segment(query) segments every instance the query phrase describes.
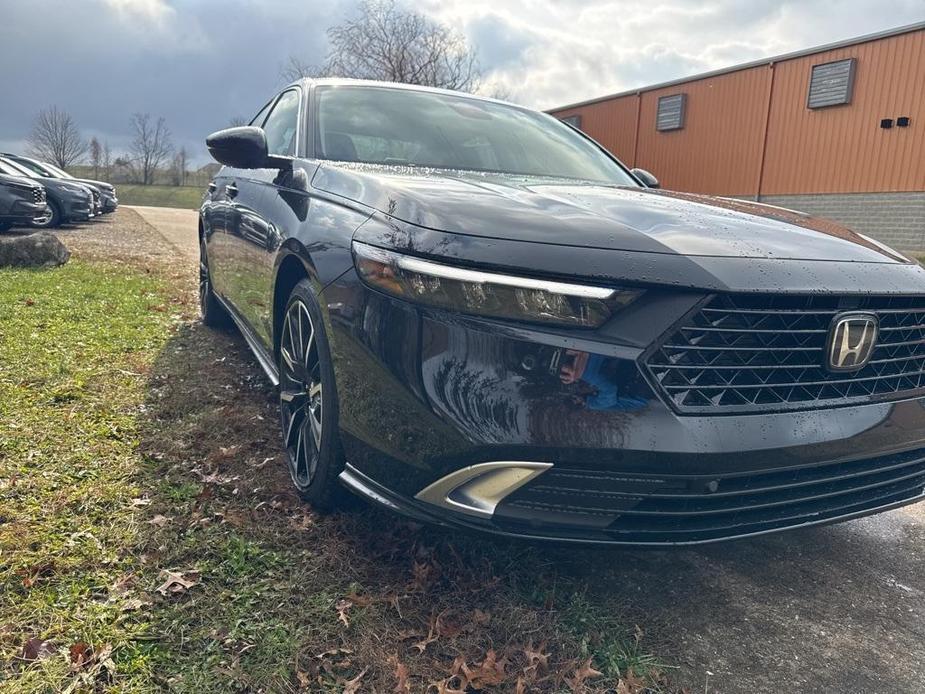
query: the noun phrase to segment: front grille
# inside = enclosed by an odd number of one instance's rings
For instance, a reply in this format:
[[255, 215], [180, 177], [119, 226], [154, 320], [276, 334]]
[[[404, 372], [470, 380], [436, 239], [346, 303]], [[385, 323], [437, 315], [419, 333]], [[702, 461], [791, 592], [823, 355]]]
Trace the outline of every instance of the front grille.
[[100, 199], [100, 193], [96, 190], [91, 188], [91, 192], [94, 203], [99, 203]]
[[[669, 402], [679, 413], [743, 413], [809, 409], [894, 400], [925, 394], [925, 297], [863, 297], [760, 295], [715, 295], [645, 355], [642, 363]], [[856, 310], [875, 313], [881, 322], [878, 340], [869, 363], [856, 372], [830, 372], [825, 367], [827, 339], [832, 320], [838, 313]]]
[[613, 541], [662, 544], [708, 541], [790, 528], [864, 513], [921, 499], [925, 490], [925, 449], [859, 460], [828, 463], [805, 467], [711, 476], [677, 475], [651, 475], [553, 467], [505, 499], [495, 517], [515, 530], [518, 525], [541, 523], [585, 533], [590, 526]]
[[32, 189], [33, 202], [38, 203], [46, 203], [46, 190], [42, 187], [38, 187]]

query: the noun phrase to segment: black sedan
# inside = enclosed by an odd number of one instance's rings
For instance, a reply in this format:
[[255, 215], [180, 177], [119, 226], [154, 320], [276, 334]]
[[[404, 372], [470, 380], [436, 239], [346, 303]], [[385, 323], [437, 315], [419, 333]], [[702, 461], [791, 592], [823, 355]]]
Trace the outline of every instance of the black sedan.
[[754, 535], [857, 517], [921, 500], [925, 483], [925, 270], [877, 242], [806, 214], [748, 202], [655, 190], [651, 174], [630, 171], [589, 138], [544, 114], [492, 100], [444, 91], [390, 84], [326, 80], [293, 83], [267, 103], [248, 126], [218, 131], [206, 143], [223, 167], [210, 185], [200, 212], [202, 312], [207, 325], [233, 319], [272, 381], [279, 384], [282, 430], [292, 481], [302, 497], [318, 507], [336, 506], [344, 488], [420, 520], [523, 537], [639, 545], [691, 544]]

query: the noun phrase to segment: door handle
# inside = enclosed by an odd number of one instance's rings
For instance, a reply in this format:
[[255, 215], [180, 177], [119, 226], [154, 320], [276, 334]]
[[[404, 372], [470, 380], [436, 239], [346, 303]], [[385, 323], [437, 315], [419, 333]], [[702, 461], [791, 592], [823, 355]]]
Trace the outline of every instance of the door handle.
[[225, 190], [226, 194], [229, 198], [235, 198], [238, 193], [238, 189], [236, 185], [232, 183], [226, 186]]

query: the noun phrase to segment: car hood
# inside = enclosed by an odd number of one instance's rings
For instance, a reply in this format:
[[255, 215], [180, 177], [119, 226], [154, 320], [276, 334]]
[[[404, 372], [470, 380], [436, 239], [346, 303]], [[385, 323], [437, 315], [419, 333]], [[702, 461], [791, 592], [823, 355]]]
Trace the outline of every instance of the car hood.
[[108, 183], [95, 180], [74, 178], [76, 179], [61, 179], [64, 180], [70, 180], [74, 182], [94, 187], [101, 190], [110, 191], [114, 190], [114, 186]]
[[41, 188], [41, 184], [37, 183], [26, 177], [14, 176], [0, 173], [0, 185], [13, 185], [22, 187]]
[[693, 256], [893, 263], [909, 263], [907, 259], [879, 243], [835, 223], [792, 210], [740, 200], [570, 180], [362, 165], [323, 164], [317, 169], [311, 183], [317, 189], [360, 203], [404, 222], [436, 230], [499, 239], [616, 250]]
[[44, 185], [47, 191], [54, 191], [56, 192], [76, 187], [88, 194], [90, 193], [89, 188], [84, 184], [75, 180], [67, 180], [48, 177], [38, 177], [33, 180]]

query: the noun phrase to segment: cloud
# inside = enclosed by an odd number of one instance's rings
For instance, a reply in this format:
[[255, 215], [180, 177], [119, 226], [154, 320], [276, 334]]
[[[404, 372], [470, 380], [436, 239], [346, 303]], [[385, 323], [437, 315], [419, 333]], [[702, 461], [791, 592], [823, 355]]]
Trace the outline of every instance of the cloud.
[[[281, 84], [279, 70], [290, 54], [308, 63], [321, 63], [327, 47], [326, 30], [353, 9], [357, 0], [81, 0], [6, 0], [0, 25], [0, 94], [0, 142], [19, 143], [28, 135], [32, 119], [39, 109], [54, 104], [70, 112], [87, 135], [95, 134], [121, 149], [130, 140], [129, 117], [136, 111], [165, 117], [178, 145], [187, 146], [199, 164], [208, 160], [202, 143], [206, 134], [227, 124], [232, 117], [250, 117]], [[860, 0], [507, 0], [405, 0], [413, 7], [464, 32], [478, 48], [487, 83], [529, 106], [547, 108], [925, 19], [922, 0], [892, 0], [887, 14], [881, 4]]]
[[105, 4], [115, 10], [124, 17], [135, 18], [159, 23], [164, 21], [169, 15], [175, 15], [175, 10], [168, 5], [164, 0], [104, 0]]
[[901, 25], [925, 19], [921, 0], [895, 0], [886, 15], [879, 5], [861, 0], [706, 0], [700, 1], [684, 0], [507, 0], [471, 0], [465, 1], [421, 0], [429, 14], [465, 29], [473, 43], [513, 36], [529, 38], [529, 45], [518, 44], [513, 59], [510, 51], [503, 53], [503, 60], [482, 62], [491, 72], [488, 80], [503, 87], [526, 105], [545, 108], [620, 91]]

